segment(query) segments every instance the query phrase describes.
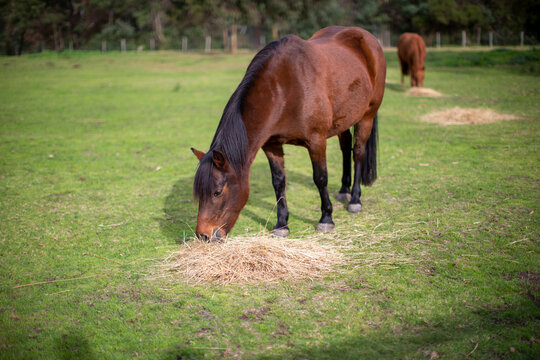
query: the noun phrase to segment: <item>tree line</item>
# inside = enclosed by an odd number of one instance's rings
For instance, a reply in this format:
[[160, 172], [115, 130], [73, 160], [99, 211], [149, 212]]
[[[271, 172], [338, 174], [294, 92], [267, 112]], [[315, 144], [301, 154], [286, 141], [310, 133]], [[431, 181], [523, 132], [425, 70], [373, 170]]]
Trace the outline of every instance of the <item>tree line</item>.
[[524, 30], [531, 42], [536, 43], [540, 37], [540, 1], [535, 0], [371, 0], [137, 0], [0, 0], [0, 53], [14, 55], [46, 49], [61, 51], [68, 47], [76, 49], [99, 49], [102, 41], [119, 42], [121, 38], [136, 43], [152, 44], [159, 49], [177, 48], [177, 42], [183, 37], [197, 37], [222, 35], [223, 47], [232, 46], [228, 41], [231, 31], [236, 32], [236, 26], [249, 26], [253, 31], [253, 36], [270, 40], [292, 33], [307, 38], [318, 29], [330, 25], [357, 25], [375, 33], [384, 29], [396, 34], [408, 31], [417, 32], [425, 36], [431, 36], [436, 32], [451, 33], [465, 30], [478, 36], [489, 31], [495, 31], [502, 40]]

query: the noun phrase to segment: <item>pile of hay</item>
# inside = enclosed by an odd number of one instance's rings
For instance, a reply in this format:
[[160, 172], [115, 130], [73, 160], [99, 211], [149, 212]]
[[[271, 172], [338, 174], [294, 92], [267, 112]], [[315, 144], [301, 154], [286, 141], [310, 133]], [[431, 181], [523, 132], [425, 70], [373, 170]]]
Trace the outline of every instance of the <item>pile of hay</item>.
[[164, 271], [190, 283], [210, 283], [221, 284], [253, 282], [275, 282], [281, 280], [295, 280], [319, 278], [331, 271], [337, 265], [345, 263], [345, 257], [333, 247], [308, 240], [275, 238], [267, 235], [258, 237], [242, 237], [232, 238], [223, 243], [209, 243], [198, 240], [194, 240], [181, 246], [180, 250], [172, 254], [166, 261], [164, 267]]
[[406, 93], [407, 95], [421, 97], [439, 97], [443, 96], [443, 94], [432, 89], [420, 87], [411, 87]]
[[424, 115], [421, 118], [422, 121], [441, 124], [442, 125], [453, 125], [476, 124], [492, 123], [504, 120], [512, 120], [519, 119], [519, 117], [512, 115], [498, 113], [490, 109], [476, 109], [455, 107], [450, 109], [436, 112]]

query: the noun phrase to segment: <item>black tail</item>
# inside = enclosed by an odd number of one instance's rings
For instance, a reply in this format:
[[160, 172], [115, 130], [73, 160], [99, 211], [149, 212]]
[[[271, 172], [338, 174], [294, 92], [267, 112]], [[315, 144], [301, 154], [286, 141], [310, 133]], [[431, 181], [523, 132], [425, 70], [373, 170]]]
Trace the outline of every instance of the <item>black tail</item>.
[[361, 167], [361, 184], [368, 186], [372, 185], [375, 181], [377, 177], [377, 154], [378, 132], [378, 114], [376, 114], [373, 120], [372, 130], [369, 138], [365, 146], [365, 153]]
[[403, 61], [402, 63], [400, 60], [401, 66], [401, 71], [403, 75], [409, 75], [409, 68], [408, 63]]

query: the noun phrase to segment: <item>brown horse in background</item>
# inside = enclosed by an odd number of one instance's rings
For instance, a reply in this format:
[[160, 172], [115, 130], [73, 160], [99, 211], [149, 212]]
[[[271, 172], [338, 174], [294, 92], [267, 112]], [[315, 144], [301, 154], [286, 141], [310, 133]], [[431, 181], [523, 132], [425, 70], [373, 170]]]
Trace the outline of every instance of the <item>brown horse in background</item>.
[[397, 47], [398, 49], [398, 56], [400, 61], [402, 74], [401, 79], [401, 84], [404, 85], [404, 75], [411, 75], [411, 87], [422, 87], [424, 78], [425, 70], [424, 64], [426, 55], [426, 48], [425, 43], [421, 36], [415, 33], [404, 33], [399, 38]]
[[[268, 158], [277, 202], [277, 222], [273, 234], [286, 237], [289, 233], [288, 222], [289, 213], [285, 195], [286, 179], [284, 165], [283, 143], [307, 147], [313, 167], [313, 179], [320, 193], [322, 214], [317, 227], [318, 232], [333, 230], [332, 207], [327, 187], [326, 144], [329, 137], [338, 135], [343, 156], [342, 186], [337, 199], [351, 199], [347, 209], [352, 212], [361, 211], [360, 184], [370, 185], [376, 180], [377, 111], [382, 101], [385, 84], [386, 64], [382, 49], [374, 36], [359, 27], [334, 27], [323, 28], [306, 41], [296, 36], [290, 35], [269, 44], [256, 55], [248, 67], [245, 76], [227, 104], [208, 152], [191, 149], [200, 161], [194, 182], [194, 195], [199, 201], [196, 235], [204, 240], [225, 237], [234, 225], [249, 196], [249, 172], [258, 150], [262, 148]], [[354, 150], [354, 181], [351, 194], [351, 150]], [[350, 129], [354, 125], [354, 149]]]

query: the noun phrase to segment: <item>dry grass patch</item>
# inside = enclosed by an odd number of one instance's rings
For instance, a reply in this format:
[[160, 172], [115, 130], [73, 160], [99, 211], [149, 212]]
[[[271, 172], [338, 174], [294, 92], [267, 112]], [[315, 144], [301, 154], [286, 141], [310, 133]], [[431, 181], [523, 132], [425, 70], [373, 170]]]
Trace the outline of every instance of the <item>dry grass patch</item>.
[[407, 92], [406, 90], [406, 94], [410, 96], [425, 97], [441, 97], [444, 95], [443, 94], [435, 90], [427, 88], [419, 87], [411, 87]]
[[422, 116], [421, 120], [426, 122], [437, 123], [441, 125], [457, 125], [480, 124], [492, 123], [500, 121], [520, 119], [519, 117], [512, 115], [498, 113], [490, 109], [476, 109], [455, 107], [450, 109], [431, 113]]
[[283, 280], [296, 280], [321, 278], [325, 274], [330, 272], [338, 265], [345, 263], [345, 257], [333, 246], [321, 244], [313, 240], [305, 239], [285, 239], [268, 236], [259, 236], [255, 237], [237, 237], [228, 239], [222, 243], [209, 243], [198, 240], [193, 240], [182, 245], [179, 251], [172, 254], [164, 263], [164, 274], [168, 273], [190, 283], [213, 283], [223, 285], [231, 283], [262, 282], [268, 283]]

